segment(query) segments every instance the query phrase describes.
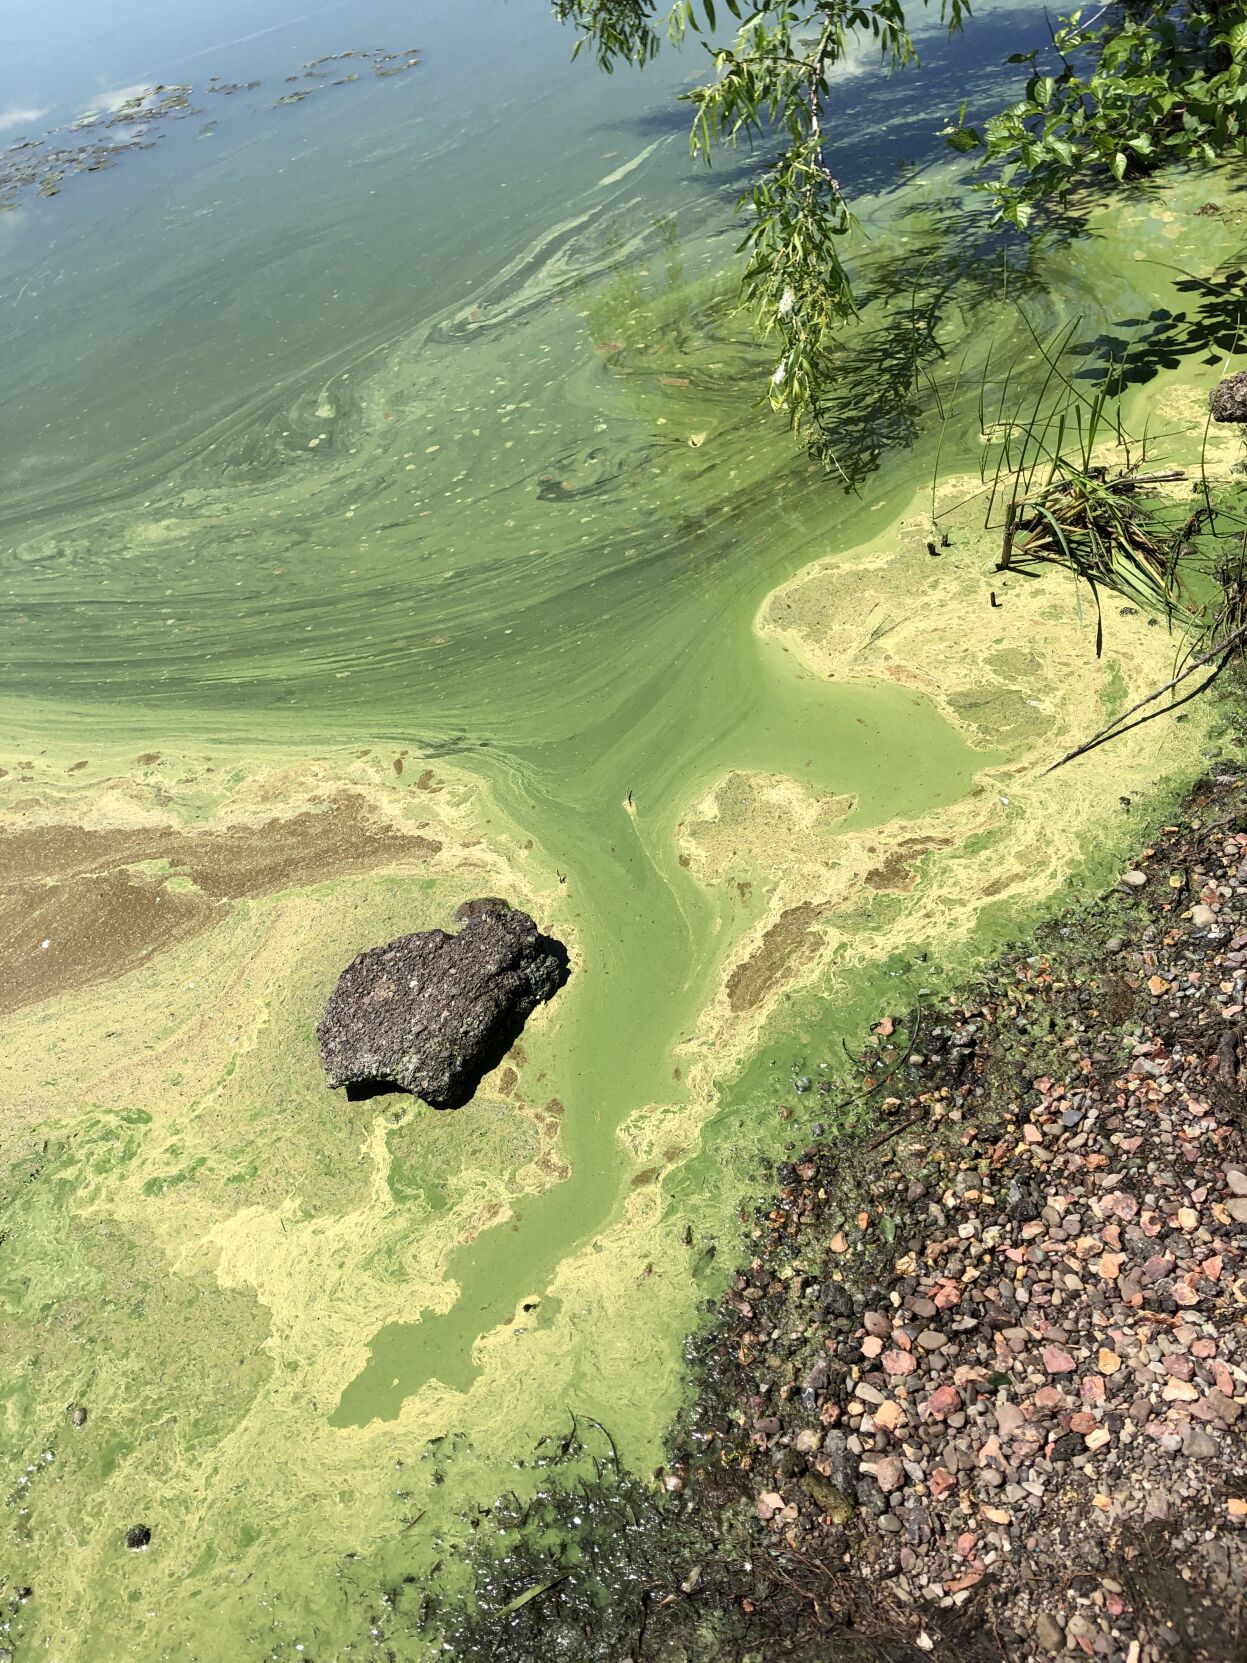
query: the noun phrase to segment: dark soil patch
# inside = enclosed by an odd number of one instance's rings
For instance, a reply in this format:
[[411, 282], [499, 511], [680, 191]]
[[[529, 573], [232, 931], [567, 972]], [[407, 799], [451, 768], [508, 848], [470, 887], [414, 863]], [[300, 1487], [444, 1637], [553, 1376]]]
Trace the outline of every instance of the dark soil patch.
[[[70, 824], [34, 825], [0, 832], [0, 1013], [59, 993], [125, 974], [158, 953], [218, 923], [226, 904], [375, 868], [402, 860], [425, 860], [440, 850], [442, 844], [426, 836], [398, 832], [375, 816], [362, 796], [344, 791], [317, 808], [260, 823], [224, 828], [132, 828], [98, 831]], [[190, 879], [195, 889], [168, 886], [170, 876]], [[134, 870], [150, 862], [166, 862], [168, 871]]]
[[816, 925], [824, 910], [814, 903], [805, 902], [786, 910], [764, 934], [755, 953], [734, 970], [728, 980], [728, 998], [733, 1011], [740, 1012], [754, 1009], [764, 1001], [778, 984], [790, 978], [794, 965], [807, 957], [818, 939]]

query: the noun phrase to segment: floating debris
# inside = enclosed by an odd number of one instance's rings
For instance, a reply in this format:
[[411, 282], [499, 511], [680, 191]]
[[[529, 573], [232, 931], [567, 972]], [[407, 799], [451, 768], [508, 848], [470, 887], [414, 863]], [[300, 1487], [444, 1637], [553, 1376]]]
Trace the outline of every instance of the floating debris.
[[[189, 83], [155, 84], [112, 105], [103, 102], [83, 112], [70, 123], [49, 130], [40, 138], [22, 137], [0, 152], [0, 212], [13, 211], [27, 192], [49, 200], [60, 193], [73, 176], [106, 171], [125, 153], [155, 147], [165, 123], [202, 113], [191, 102], [199, 94], [225, 97], [257, 91], [261, 80], [224, 81], [214, 74], [198, 91]], [[380, 49], [348, 51], [315, 60], [285, 79], [296, 88], [277, 99], [275, 106], [299, 104], [324, 87], [353, 85], [361, 76], [354, 72], [330, 79], [330, 72], [320, 67], [355, 59], [371, 65], [375, 76], [389, 79], [417, 67], [421, 57], [415, 49], [399, 52]], [[201, 137], [215, 132], [215, 120], [198, 129]]]

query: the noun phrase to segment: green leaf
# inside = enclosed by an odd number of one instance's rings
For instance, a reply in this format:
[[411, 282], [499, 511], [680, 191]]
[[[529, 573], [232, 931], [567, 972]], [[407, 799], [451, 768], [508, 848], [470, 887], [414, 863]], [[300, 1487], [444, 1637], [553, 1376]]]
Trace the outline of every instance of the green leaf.
[[513, 1614], [556, 1586], [567, 1579], [565, 1573], [538, 1584], [534, 1584], [495, 1613], [499, 1618]]

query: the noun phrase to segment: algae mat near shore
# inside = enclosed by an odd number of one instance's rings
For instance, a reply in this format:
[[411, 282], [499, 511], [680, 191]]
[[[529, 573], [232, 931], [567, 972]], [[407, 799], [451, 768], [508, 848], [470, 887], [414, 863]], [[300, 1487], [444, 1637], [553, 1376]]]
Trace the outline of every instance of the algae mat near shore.
[[[637, 92], [611, 94], [618, 131], [595, 125], [581, 93], [562, 114], [569, 180], [537, 179], [484, 249], [462, 229], [487, 208], [432, 191], [423, 211], [446, 239], [388, 315], [322, 314], [317, 353], [302, 334], [299, 250], [239, 290], [242, 334], [283, 304], [292, 316], [265, 369], [237, 362], [184, 409], [170, 389], [218, 340], [220, 312], [200, 307], [180, 348], [111, 390], [111, 437], [93, 375], [111, 348], [78, 336], [84, 450], [11, 468], [3, 535], [4, 754], [0, 756], [0, 1031], [5, 1049], [1, 1427], [7, 1483], [1, 1570], [13, 1644], [54, 1658], [336, 1656], [369, 1643], [368, 1574], [456, 1575], [444, 1542], [461, 1507], [507, 1486], [510, 1464], [571, 1409], [609, 1424], [630, 1464], [651, 1466], [680, 1388], [680, 1342], [718, 1271], [706, 1248], [727, 1234], [754, 1155], [774, 1135], [775, 1075], [814, 998], [833, 1000], [828, 1042], [875, 1014], [899, 961], [968, 951], [1000, 919], [1032, 909], [1111, 836], [1117, 802], [1184, 770], [1182, 729], [1139, 733], [1105, 765], [1044, 781], [1039, 769], [1109, 710], [1164, 675], [1172, 644], [1140, 619], [1116, 618], [1100, 665], [1074, 595], [1054, 583], [1013, 586], [992, 609], [977, 488], [973, 356], [993, 332], [1005, 357], [1026, 335], [989, 284], [958, 285], [965, 245], [932, 173], [929, 208], [899, 223], [884, 196], [866, 201], [878, 229], [855, 375], [880, 466], [853, 499], [830, 487], [749, 400], [762, 360], [730, 302], [722, 205], [694, 191]], [[363, 945], [450, 920], [460, 900], [503, 892], [570, 944], [573, 976], [466, 1110], [440, 1115], [395, 1096], [350, 1105], [322, 1087], [312, 1029], [337, 972]], [[871, 377], [871, 341], [895, 326], [899, 274], [944, 250], [934, 310], [948, 417], [937, 503], [952, 543], [937, 561], [927, 554], [934, 431], [911, 456]], [[1023, 275], [1040, 324], [1087, 293], [1088, 335], [1154, 302], [1157, 281], [1112, 240]], [[353, 127], [308, 131], [396, 194], [429, 127], [381, 102]], [[473, 73], [518, 111], [563, 44], [512, 22], [526, 59], [482, 46]], [[1176, 200], [1132, 227], [1132, 245], [1230, 253], [1238, 232]], [[164, 149], [159, 183], [193, 217], [221, 185]], [[169, 405], [168, 430], [154, 438], [137, 408], [151, 394]], [[226, 221], [236, 247], [264, 234], [241, 210]], [[446, 163], [458, 192], [475, 176], [470, 150]], [[52, 410], [63, 359], [30, 408]], [[145, 1553], [123, 1545], [137, 1521], [153, 1531]], [[330, 243], [344, 286], [357, 251]], [[212, 166], [248, 178], [242, 152]]]

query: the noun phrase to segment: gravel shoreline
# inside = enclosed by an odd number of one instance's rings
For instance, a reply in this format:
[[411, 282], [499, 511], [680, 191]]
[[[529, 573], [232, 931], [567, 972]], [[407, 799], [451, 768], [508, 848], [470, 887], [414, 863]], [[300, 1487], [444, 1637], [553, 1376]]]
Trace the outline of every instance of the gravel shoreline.
[[843, 1578], [895, 1623], [900, 1655], [944, 1652], [972, 1618], [975, 1653], [1021, 1660], [1080, 1654], [1122, 1663], [1247, 1657], [1247, 1107], [1247, 791], [1236, 775], [1205, 782], [1087, 918], [1050, 925], [1027, 950], [1004, 955], [969, 998], [944, 1002], [905, 1043], [900, 1019], [878, 1025], [873, 1076], [892, 1124], [847, 1152], [842, 1144], [817, 1145], [776, 1167], [779, 1195], [757, 1218], [750, 1266], [736, 1275], [698, 1361], [712, 1387], [688, 1420], [693, 1463], [668, 1470], [694, 1508], [714, 1466], [744, 1477], [773, 1563], [791, 1562], [793, 1582], [831, 1632], [844, 1621], [832, 1608]]

